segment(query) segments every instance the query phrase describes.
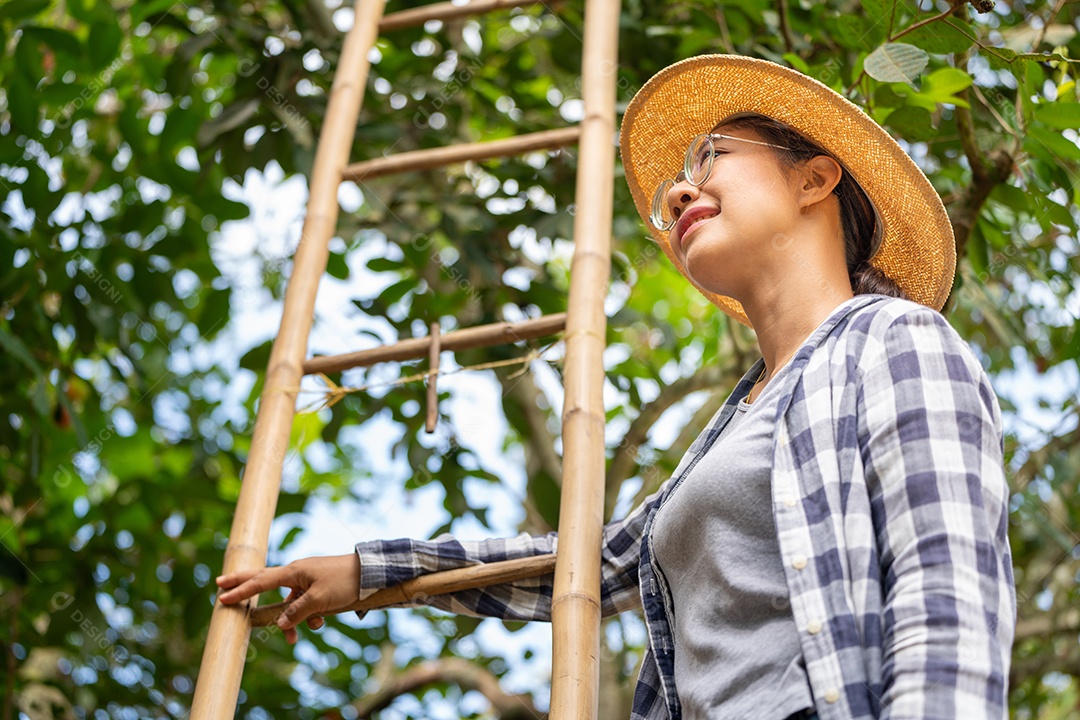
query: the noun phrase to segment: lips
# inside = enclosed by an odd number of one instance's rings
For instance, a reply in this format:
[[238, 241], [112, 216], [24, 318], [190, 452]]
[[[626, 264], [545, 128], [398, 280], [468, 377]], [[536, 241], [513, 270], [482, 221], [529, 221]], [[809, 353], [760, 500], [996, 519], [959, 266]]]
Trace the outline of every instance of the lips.
[[674, 238], [674, 243], [681, 246], [681, 242], [684, 236], [696, 225], [720, 214], [720, 209], [707, 206], [696, 206], [686, 210], [679, 219], [675, 227]]

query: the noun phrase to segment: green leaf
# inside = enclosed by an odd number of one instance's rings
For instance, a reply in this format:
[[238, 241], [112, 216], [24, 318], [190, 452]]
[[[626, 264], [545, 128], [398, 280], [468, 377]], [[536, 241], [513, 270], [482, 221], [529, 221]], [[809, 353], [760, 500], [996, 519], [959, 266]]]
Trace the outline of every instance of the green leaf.
[[1070, 102], [1054, 102], [1036, 105], [1034, 111], [1034, 118], [1040, 122], [1050, 127], [1060, 129], [1080, 129], [1080, 103]]
[[1017, 212], [1031, 212], [1031, 198], [1029, 194], [1019, 187], [1007, 184], [997, 184], [990, 193], [990, 198], [1004, 205]]
[[884, 38], [885, 31], [884, 26], [873, 24], [865, 18], [855, 15], [839, 15], [826, 18], [826, 26], [840, 44], [850, 49], [857, 50], [869, 50], [879, 44]]
[[185, 108], [177, 106], [168, 112], [164, 129], [159, 137], [159, 148], [162, 153], [172, 153], [178, 146], [191, 145], [191, 141], [197, 131], [200, 120], [199, 114], [192, 108]]
[[786, 53], [782, 56], [789, 64], [793, 68], [805, 74], [810, 74], [810, 69], [808, 63], [795, 53]]
[[991, 220], [984, 216], [980, 216], [978, 222], [979, 228], [983, 235], [990, 245], [996, 249], [1003, 249], [1009, 245], [1009, 240], [998, 226]]
[[12, 123], [16, 129], [26, 135], [33, 137], [38, 134], [38, 104], [32, 87], [22, 74], [14, 73], [9, 76], [8, 83], [8, 108], [11, 114]]
[[344, 280], [348, 278], [349, 274], [349, 270], [345, 255], [341, 253], [335, 253], [331, 252], [328, 257], [327, 270], [328, 274], [338, 279]]
[[87, 42], [89, 55], [93, 69], [97, 70], [105, 67], [117, 56], [122, 38], [122, 33], [114, 15], [107, 19], [96, 22], [91, 26]]
[[96, 14], [104, 14], [94, 12], [95, 6], [95, 0], [65, 0], [65, 6], [69, 14], [75, 19], [85, 23], [91, 23]]
[[375, 257], [367, 262], [367, 268], [373, 272], [401, 271], [403, 267], [400, 261], [396, 261], [380, 257]]
[[115, 519], [115, 528], [127, 530], [137, 537], [143, 537], [147, 535], [150, 530], [153, 523], [153, 519], [145, 507], [140, 504], [132, 504], [122, 509]]
[[201, 334], [208, 339], [212, 337], [218, 332], [223, 329], [228, 319], [230, 307], [231, 290], [227, 289], [211, 290], [203, 302], [197, 321], [197, 326]]
[[906, 139], [914, 141], [926, 141], [935, 137], [939, 133], [933, 126], [931, 113], [927, 109], [910, 105], [901, 107], [889, 114], [884, 121]]
[[63, 56], [68, 59], [80, 62], [84, 61], [84, 50], [82, 44], [76, 36], [71, 33], [51, 27], [33, 26], [23, 27], [23, 34], [39, 43], [45, 44], [59, 56]]
[[389, 286], [381, 292], [378, 298], [379, 303], [384, 307], [388, 307], [399, 301], [416, 288], [416, 283], [412, 278], [407, 278]]
[[251, 349], [240, 358], [239, 367], [250, 370], [259, 373], [266, 371], [268, 365], [272, 347], [272, 340], [269, 340]]
[[904, 41], [916, 46], [928, 52], [938, 54], [959, 53], [965, 51], [974, 44], [974, 30], [964, 21], [950, 17], [942, 21], [931, 23], [918, 28], [903, 36]]
[[12, 20], [33, 16], [38, 14], [50, 6], [51, 4], [50, 0], [12, 0], [0, 6], [0, 17]]
[[956, 104], [963, 104], [964, 108], [968, 106], [964, 101], [952, 96], [972, 85], [973, 79], [971, 75], [961, 69], [950, 67], [945, 67], [934, 71], [925, 77], [921, 90], [922, 94], [935, 98], [938, 102]]
[[560, 489], [545, 472], [541, 472], [532, 477], [530, 481], [530, 489], [535, 500], [537, 509], [546, 522], [552, 527], [558, 527], [559, 509], [561, 494]]
[[[1059, 133], [1051, 131], [1036, 125], [1031, 125], [1028, 129], [1024, 142], [1024, 147], [1030, 150], [1033, 145], [1040, 144], [1046, 148], [1051, 154], [1050, 156], [1042, 155], [1052, 162], [1061, 159], [1080, 161], [1080, 148], [1076, 144]], [[1032, 149], [1032, 154], [1040, 154]]]
[[872, 52], [864, 61], [864, 69], [869, 76], [882, 82], [905, 82], [911, 84], [918, 77], [928, 64], [929, 58], [925, 51], [912, 45], [901, 43], [886, 43]]
[[983, 55], [988, 62], [991, 69], [998, 70], [1011, 70], [1013, 64], [1017, 59], [1019, 54], [1015, 51], [1005, 48], [983, 48]]
[[298, 525], [291, 528], [282, 539], [278, 546], [278, 550], [283, 550], [293, 543], [302, 531], [303, 530], [303, 526]]
[[34, 359], [25, 343], [18, 337], [9, 333], [5, 329], [0, 329], [0, 346], [2, 346], [6, 354], [17, 359], [31, 371], [36, 376], [40, 376], [42, 371], [40, 366]]
[[896, 94], [906, 96], [906, 104], [925, 109], [930, 112], [936, 111], [938, 104], [950, 104], [961, 107], [967, 108], [971, 105], [964, 99], [957, 97], [952, 93], [965, 89], [972, 83], [972, 78], [967, 72], [954, 68], [940, 68], [924, 78], [921, 90], [915, 91], [905, 85], [894, 85]]
[[887, 29], [889, 17], [892, 15], [894, 6], [899, 0], [862, 0], [861, 3], [866, 16], [871, 23], [884, 26], [883, 32]]
[[302, 513], [308, 498], [306, 494], [282, 492], [278, 497], [276, 513], [276, 517], [290, 513]]

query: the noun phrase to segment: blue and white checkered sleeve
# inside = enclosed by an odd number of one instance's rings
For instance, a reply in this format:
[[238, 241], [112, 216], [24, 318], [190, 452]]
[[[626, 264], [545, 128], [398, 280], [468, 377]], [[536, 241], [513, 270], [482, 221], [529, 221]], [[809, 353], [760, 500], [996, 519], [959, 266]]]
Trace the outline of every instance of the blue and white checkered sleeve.
[[[361, 599], [382, 588], [389, 587], [425, 574], [472, 565], [520, 558], [555, 552], [557, 548], [557, 532], [539, 536], [523, 533], [513, 538], [464, 541], [445, 533], [430, 541], [403, 539], [362, 542], [355, 545], [361, 568]], [[522, 620], [550, 621], [553, 573], [539, 577], [426, 598], [425, 602], [403, 603], [390, 607], [409, 607], [425, 604], [450, 612], [475, 616]], [[604, 617], [639, 606], [638, 571], [641, 537], [648, 511], [659, 495], [658, 490], [624, 519], [607, 524], [603, 530], [601, 578], [601, 607]]]
[[975, 355], [941, 314], [927, 307], [906, 312], [892, 321], [864, 368], [859, 409], [859, 435], [871, 502], [884, 591], [882, 720], [944, 718], [1007, 718], [1007, 683], [1015, 622], [1016, 603], [1008, 536], [1008, 487], [1004, 472], [1001, 410], [989, 380]]

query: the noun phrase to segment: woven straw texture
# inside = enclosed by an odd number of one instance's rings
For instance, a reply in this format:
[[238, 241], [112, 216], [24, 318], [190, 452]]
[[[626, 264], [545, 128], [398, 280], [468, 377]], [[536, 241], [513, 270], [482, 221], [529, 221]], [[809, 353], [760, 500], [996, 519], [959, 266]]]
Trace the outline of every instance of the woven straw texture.
[[709, 292], [692, 280], [671, 249], [667, 232], [657, 230], [648, 220], [652, 197], [658, 184], [680, 171], [687, 146], [695, 135], [708, 132], [721, 120], [739, 112], [756, 112], [790, 125], [823, 147], [847, 168], [878, 210], [884, 230], [881, 246], [870, 262], [899, 284], [913, 300], [941, 311], [952, 285], [956, 261], [953, 231], [941, 200], [928, 179], [894, 139], [857, 106], [823, 84], [799, 72], [768, 61], [733, 55], [703, 55], [684, 60], [662, 70], [643, 86], [628, 105], [621, 127], [620, 146], [626, 177], [639, 214], [667, 256], [701, 293], [727, 314], [747, 326], [752, 326], [738, 300]]

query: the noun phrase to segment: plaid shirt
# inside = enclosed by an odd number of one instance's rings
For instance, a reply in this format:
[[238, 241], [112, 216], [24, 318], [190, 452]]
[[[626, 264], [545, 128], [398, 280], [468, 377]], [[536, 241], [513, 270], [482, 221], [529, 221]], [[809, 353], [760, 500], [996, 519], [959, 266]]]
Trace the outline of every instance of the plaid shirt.
[[[822, 719], [1007, 718], [1007, 678], [1017, 610], [1009, 544], [1001, 414], [996, 395], [978, 359], [941, 314], [923, 305], [879, 295], [859, 295], [836, 308], [793, 356], [777, 411], [773, 453], [772, 508], [793, 611], [817, 711]], [[643, 606], [649, 643], [635, 690], [632, 720], [682, 717], [675, 682], [670, 596], [651, 554], [651, 524], [659, 507], [710, 447], [765, 364], [759, 359], [686, 453], [670, 479], [623, 520], [607, 524], [603, 531], [601, 605], [604, 616]], [[556, 551], [557, 534], [546, 535], [464, 542], [445, 534], [432, 541], [396, 540], [359, 543], [362, 595], [429, 572]], [[549, 576], [425, 599], [429, 605], [451, 612], [513, 619], [549, 621], [553, 578]]]

